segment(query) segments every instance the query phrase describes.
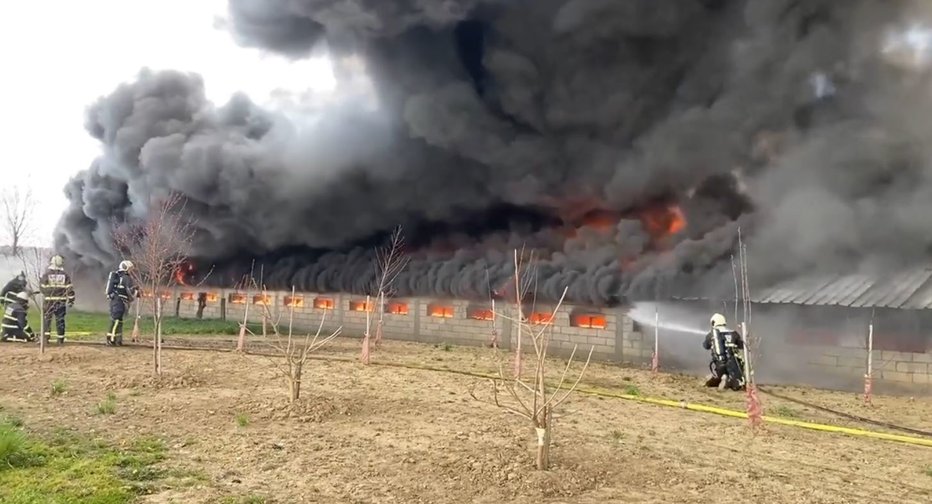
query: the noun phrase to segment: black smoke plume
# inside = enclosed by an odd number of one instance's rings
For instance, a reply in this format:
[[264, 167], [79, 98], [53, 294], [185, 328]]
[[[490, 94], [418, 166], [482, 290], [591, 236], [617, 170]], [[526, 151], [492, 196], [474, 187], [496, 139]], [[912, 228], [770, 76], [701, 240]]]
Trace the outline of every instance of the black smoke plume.
[[[230, 0], [230, 26], [237, 43], [302, 59], [326, 47], [340, 72], [360, 60], [378, 98], [376, 111], [355, 98], [316, 108], [315, 118], [260, 109], [241, 95], [219, 108], [207, 101], [198, 75], [145, 71], [89, 108], [86, 129], [102, 143], [102, 155], [66, 186], [70, 205], [56, 232], [57, 249], [91, 267], [110, 267], [115, 260], [110, 231], [113, 223], [145, 216], [146, 202], [170, 192], [182, 192], [200, 230], [190, 255], [204, 268], [217, 265], [213, 281], [231, 284], [257, 260], [270, 287], [365, 293], [373, 278], [372, 251], [397, 224], [405, 226], [412, 263], [399, 279], [399, 293], [483, 298], [509, 278], [513, 249], [524, 245], [541, 250], [539, 295], [553, 299], [567, 286], [572, 301], [597, 304], [695, 289], [732, 288], [730, 260], [740, 225], [750, 242], [751, 272], [757, 286], [817, 271], [845, 271], [927, 259], [932, 226], [932, 170], [929, 165], [932, 101], [920, 26], [907, 33], [909, 23], [929, 17], [921, 2], [850, 0]], [[688, 224], [681, 232], [659, 238], [646, 223], [653, 207], [678, 204]], [[609, 231], [582, 226], [595, 210], [616, 216]]]

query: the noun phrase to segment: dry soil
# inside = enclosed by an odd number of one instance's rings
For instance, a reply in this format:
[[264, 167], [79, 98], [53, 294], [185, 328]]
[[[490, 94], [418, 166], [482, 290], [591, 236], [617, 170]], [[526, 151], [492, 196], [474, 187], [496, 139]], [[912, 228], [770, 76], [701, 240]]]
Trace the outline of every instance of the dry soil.
[[[395, 366], [358, 364], [358, 340], [340, 339], [320, 355], [330, 360], [309, 362], [299, 403], [290, 407], [277, 359], [220, 352], [165, 350], [163, 377], [153, 377], [151, 351], [133, 348], [107, 348], [75, 345], [51, 349], [42, 357], [33, 346], [0, 345], [0, 405], [17, 413], [36, 431], [65, 427], [121, 444], [145, 435], [161, 437], [168, 448], [165, 466], [203, 476], [183, 484], [166, 483], [143, 502], [216, 502], [225, 497], [266, 496], [269, 502], [524, 503], [703, 503], [722, 499], [766, 503], [932, 503], [932, 448], [773, 425], [754, 435], [743, 420], [623, 400], [575, 394], [556, 413], [551, 471], [539, 472], [533, 468], [535, 439], [527, 421], [470, 398], [469, 389], [486, 390], [485, 380], [465, 375]], [[919, 429], [932, 430], [932, 405], [928, 398], [879, 397], [867, 408], [857, 395], [793, 388], [773, 390], [805, 404], [761, 395], [769, 414], [848, 426], [890, 431], [822, 411], [819, 406]], [[593, 364], [583, 380], [586, 385], [635, 394], [744, 409], [744, 394], [703, 389], [700, 379]], [[373, 364], [406, 364], [484, 373], [498, 368], [494, 350], [387, 342], [373, 354]], [[102, 416], [94, 408], [110, 391], [117, 396], [115, 414]], [[50, 384], [58, 379], [67, 384], [65, 394], [52, 396]], [[560, 362], [552, 361], [549, 374], [558, 376]]]

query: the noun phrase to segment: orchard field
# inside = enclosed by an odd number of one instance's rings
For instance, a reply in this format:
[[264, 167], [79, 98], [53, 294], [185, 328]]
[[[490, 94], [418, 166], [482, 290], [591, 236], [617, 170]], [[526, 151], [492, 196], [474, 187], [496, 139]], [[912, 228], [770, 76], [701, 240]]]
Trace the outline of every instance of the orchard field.
[[[534, 470], [534, 435], [526, 421], [469, 397], [470, 387], [484, 380], [450, 371], [489, 373], [496, 369], [494, 350], [387, 342], [372, 355], [372, 366], [358, 364], [359, 340], [341, 337], [326, 348], [305, 372], [302, 398], [291, 406], [275, 358], [227, 352], [165, 349], [163, 377], [154, 377], [151, 350], [143, 348], [109, 348], [80, 344], [52, 347], [41, 357], [34, 345], [0, 344], [0, 501], [7, 503], [259, 503], [263, 502], [530, 503], [703, 503], [724, 498], [771, 503], [926, 503], [932, 501], [932, 448], [769, 424], [765, 431], [753, 436], [744, 420], [582, 393], [574, 394], [556, 413], [551, 471]], [[743, 410], [744, 395], [702, 388], [700, 379], [592, 364], [582, 384], [640, 397], [657, 397]], [[875, 397], [875, 407], [864, 407], [857, 395], [792, 388], [772, 389], [804, 403], [925, 430], [932, 430], [932, 404], [925, 398]], [[762, 395], [767, 415], [875, 430], [885, 430], [795, 402]], [[166, 345], [210, 343], [217, 348], [233, 348], [231, 336], [197, 336], [169, 336]], [[261, 338], [251, 338], [251, 349], [263, 349]]]

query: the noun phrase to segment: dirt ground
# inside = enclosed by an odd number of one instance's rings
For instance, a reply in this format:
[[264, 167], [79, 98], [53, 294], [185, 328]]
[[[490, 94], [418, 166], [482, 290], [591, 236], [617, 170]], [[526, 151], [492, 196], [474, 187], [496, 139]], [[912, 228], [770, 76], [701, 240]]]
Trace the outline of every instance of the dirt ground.
[[[120, 444], [146, 434], [162, 438], [168, 448], [166, 465], [204, 474], [203, 480], [143, 497], [144, 502], [200, 503], [231, 496], [267, 496], [268, 502], [401, 503], [603, 503], [704, 503], [725, 498], [768, 503], [927, 503], [932, 501], [932, 448], [773, 425], [753, 436], [744, 420], [624, 400], [576, 394], [563, 405], [555, 422], [551, 472], [534, 471], [534, 435], [524, 420], [472, 399], [467, 392], [480, 379], [453, 373], [329, 360], [312, 362], [306, 373], [303, 398], [296, 407], [288, 407], [284, 383], [270, 358], [217, 352], [166, 350], [164, 374], [160, 380], [153, 376], [150, 350], [66, 345], [40, 357], [32, 346], [0, 345], [0, 405], [24, 418], [33, 429], [70, 428]], [[593, 364], [583, 381], [587, 386], [743, 410], [744, 395], [703, 389], [701, 379]], [[772, 389], [778, 393], [810, 404], [932, 432], [932, 399], [878, 396], [873, 407], [865, 407], [856, 395], [801, 389]], [[373, 356], [374, 362], [419, 365], [478, 373], [496, 369], [493, 350], [386, 342]], [[884, 430], [789, 401], [761, 395], [769, 414], [877, 430]], [[355, 360], [359, 342], [341, 338], [322, 356]], [[111, 391], [117, 396], [114, 415], [98, 415], [94, 408]], [[54, 398], [49, 390], [56, 379], [68, 384], [65, 393]], [[555, 361], [550, 374], [560, 373]]]

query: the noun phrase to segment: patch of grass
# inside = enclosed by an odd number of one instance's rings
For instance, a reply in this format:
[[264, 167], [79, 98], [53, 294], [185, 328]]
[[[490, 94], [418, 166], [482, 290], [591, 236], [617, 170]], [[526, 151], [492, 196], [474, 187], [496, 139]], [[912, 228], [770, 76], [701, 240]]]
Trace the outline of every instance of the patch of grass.
[[614, 441], [619, 442], [626, 436], [623, 432], [616, 430], [611, 431], [611, 436]]
[[25, 453], [25, 439], [21, 432], [15, 427], [9, 424], [0, 424], [0, 472], [7, 467], [16, 467], [20, 462]]
[[140, 495], [154, 491], [153, 483], [161, 474], [152, 466], [163, 458], [162, 447], [147, 440], [141, 440], [124, 449], [115, 449], [101, 442], [88, 439], [66, 431], [59, 431], [45, 439], [40, 439], [6, 423], [0, 425], [0, 439], [10, 439], [4, 433], [14, 432], [15, 455], [0, 467], [0, 502], [11, 504], [38, 504], [43, 503], [66, 504], [90, 503], [95, 504], [123, 504], [132, 502]]
[[780, 417], [789, 418], [796, 418], [800, 417], [800, 413], [796, 410], [788, 406], [784, 405], [780, 405], [775, 407], [770, 410], [770, 414]]
[[932, 466], [928, 466], [921, 472], [927, 476], [932, 477]]
[[247, 427], [250, 423], [250, 419], [248, 415], [244, 413], [238, 413], [235, 418], [236, 424], [240, 427]]
[[626, 386], [624, 390], [624, 394], [632, 396], [640, 396], [641, 394], [639, 389], [636, 385], [632, 384], [630, 384]]
[[65, 382], [60, 379], [56, 379], [51, 385], [51, 396], [56, 397], [62, 395], [66, 391], [67, 387]]
[[442, 344], [441, 349], [446, 352], [448, 352], [452, 351], [453, 347], [451, 344], [445, 342], [443, 343]]
[[[163, 334], [167, 336], [174, 335], [238, 335], [239, 327], [238, 322], [233, 320], [224, 321], [213, 319], [194, 319], [166, 316], [163, 320]], [[105, 313], [97, 313], [72, 310], [67, 313], [67, 338], [71, 340], [101, 340], [109, 327], [110, 323], [109, 315]], [[141, 317], [140, 322], [140, 331], [145, 335], [151, 335], [154, 331], [154, 323], [151, 317]], [[126, 338], [132, 329], [134, 320], [132, 315], [128, 315], [125, 320], [124, 333]], [[39, 313], [33, 307], [28, 316], [33, 327], [38, 327]], [[250, 323], [249, 327], [254, 333], [261, 334], [261, 323]]]
[[115, 413], [116, 405], [115, 401], [108, 399], [101, 402], [97, 404], [96, 409], [97, 414], [102, 415], [111, 415]]

